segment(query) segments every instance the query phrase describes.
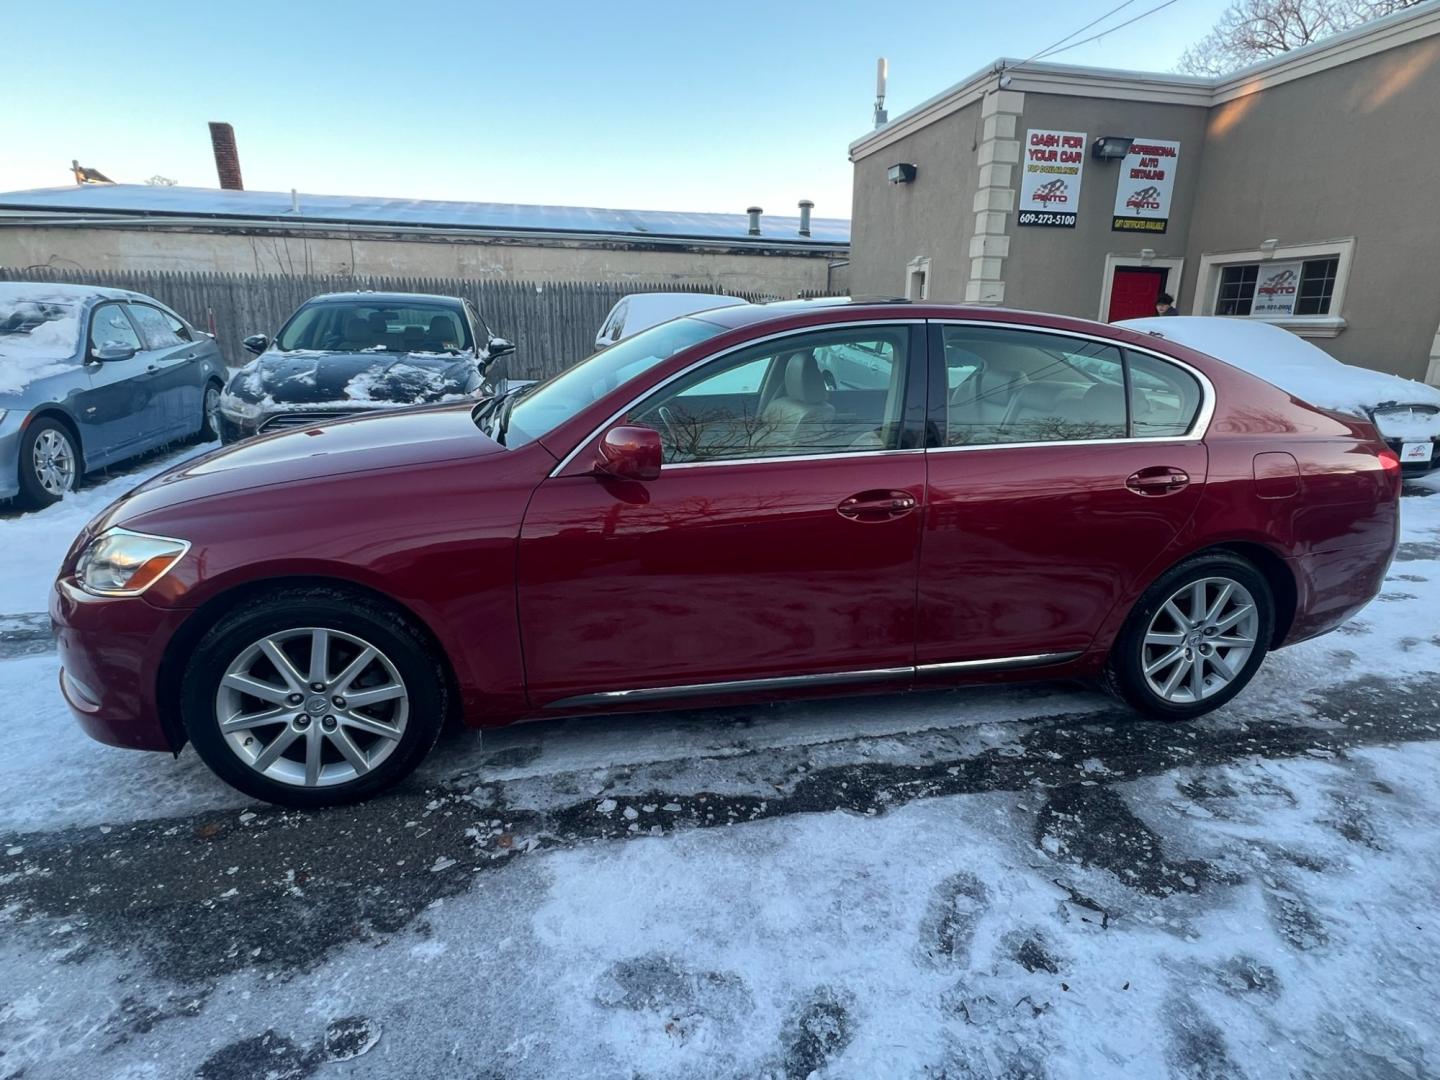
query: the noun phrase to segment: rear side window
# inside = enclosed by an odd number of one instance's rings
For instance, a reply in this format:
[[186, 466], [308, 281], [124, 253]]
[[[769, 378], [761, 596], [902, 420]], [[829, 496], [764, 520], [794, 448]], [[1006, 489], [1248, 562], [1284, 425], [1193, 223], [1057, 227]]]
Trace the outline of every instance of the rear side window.
[[1002, 328], [955, 325], [941, 327], [945, 368], [946, 418], [944, 446], [998, 445], [1123, 438], [1128, 430], [1123, 356], [1117, 347], [1084, 339]]
[[1126, 350], [1130, 373], [1130, 407], [1133, 435], [1139, 437], [1181, 436], [1189, 431], [1199, 410], [1202, 398], [1201, 388], [1194, 376], [1178, 367], [1146, 355]]

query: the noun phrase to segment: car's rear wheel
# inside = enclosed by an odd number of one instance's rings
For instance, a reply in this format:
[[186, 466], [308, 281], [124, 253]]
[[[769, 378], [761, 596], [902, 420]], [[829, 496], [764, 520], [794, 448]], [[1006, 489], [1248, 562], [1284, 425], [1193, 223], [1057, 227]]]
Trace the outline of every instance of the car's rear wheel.
[[288, 806], [313, 807], [357, 801], [390, 787], [412, 771], [433, 745], [441, 729], [447, 706], [446, 677], [427, 639], [407, 619], [382, 604], [336, 589], [299, 589], [279, 592], [225, 616], [200, 642], [188, 666], [182, 690], [182, 711], [189, 738], [202, 758], [224, 781], [255, 797]]
[[42, 417], [29, 425], [21, 439], [18, 472], [21, 502], [28, 507], [41, 508], [57, 502], [75, 487], [82, 471], [76, 442], [70, 430], [58, 420]]
[[1141, 713], [1160, 719], [1186, 719], [1206, 713], [1231, 700], [1254, 676], [1265, 656], [1274, 628], [1274, 603], [1268, 581], [1252, 564], [1225, 551], [1199, 555], [1171, 569], [1150, 587], [1135, 606], [1112, 647], [1105, 674], [1106, 686]]

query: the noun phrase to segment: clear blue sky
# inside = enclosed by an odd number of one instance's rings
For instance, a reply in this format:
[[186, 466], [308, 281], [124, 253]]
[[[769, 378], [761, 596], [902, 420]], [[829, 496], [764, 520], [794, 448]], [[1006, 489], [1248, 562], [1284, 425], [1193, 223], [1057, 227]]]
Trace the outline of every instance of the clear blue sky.
[[[221, 4], [181, 0], [137, 0], [128, 4], [52, 0], [44, 6], [0, 0], [0, 25], [27, 27], [5, 46], [6, 139], [0, 154], [0, 191], [67, 184], [72, 157], [122, 182], [140, 182], [158, 173], [188, 185], [216, 186], [206, 121], [229, 120], [236, 129], [246, 187], [250, 189], [658, 209], [741, 211], [753, 202], [774, 213], [791, 213], [801, 197], [816, 200], [818, 216], [849, 216], [851, 175], [846, 146], [870, 127], [876, 57], [889, 57], [892, 117], [1002, 56], [1026, 58], [1117, 5], [1121, 0], [1068, 0], [1043, 4], [930, 0], [806, 3], [781, 1], [551, 2], [244, 0]], [[1118, 67], [1171, 71], [1182, 49], [1212, 26], [1226, 0], [1179, 0], [1161, 12], [1055, 59]], [[1144, 11], [1159, 0], [1133, 0], [1110, 24]]]

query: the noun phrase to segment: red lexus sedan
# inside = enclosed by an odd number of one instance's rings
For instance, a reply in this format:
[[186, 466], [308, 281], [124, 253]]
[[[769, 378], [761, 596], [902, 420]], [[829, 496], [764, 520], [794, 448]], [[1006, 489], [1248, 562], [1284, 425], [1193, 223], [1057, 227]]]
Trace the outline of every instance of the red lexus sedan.
[[188, 741], [227, 782], [261, 799], [304, 807], [359, 799], [397, 782], [426, 755], [450, 715], [478, 728], [545, 716], [940, 687], [971, 680], [1095, 677], [1145, 715], [1183, 720], [1224, 704], [1250, 680], [1267, 651], [1334, 629], [1377, 593], [1397, 542], [1399, 463], [1368, 422], [1312, 407], [1254, 376], [1160, 338], [1084, 321], [1022, 312], [929, 305], [806, 302], [721, 309], [659, 325], [542, 382], [481, 404], [424, 408], [286, 431], [201, 457], [144, 484], [90, 523], [65, 558], [53, 595], [65, 697], [87, 733], [116, 746], [176, 752]]

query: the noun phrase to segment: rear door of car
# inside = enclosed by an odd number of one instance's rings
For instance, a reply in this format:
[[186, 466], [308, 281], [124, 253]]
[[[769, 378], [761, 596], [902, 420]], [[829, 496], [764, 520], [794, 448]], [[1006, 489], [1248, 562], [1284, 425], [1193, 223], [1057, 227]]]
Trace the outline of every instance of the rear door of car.
[[132, 300], [126, 305], [144, 343], [147, 369], [161, 417], [161, 425], [151, 436], [158, 442], [189, 435], [198, 429], [202, 410], [204, 378], [201, 372], [202, 361], [200, 344], [192, 340], [192, 333], [182, 321], [157, 306]]
[[[536, 490], [524, 520], [518, 561], [518, 598], [529, 693], [536, 706], [563, 708], [830, 686], [907, 686], [913, 666], [915, 577], [924, 486], [923, 415], [925, 337], [919, 321], [823, 328], [726, 352], [632, 405], [627, 421], [660, 430], [666, 461], [654, 482], [621, 481], [594, 474], [596, 435]], [[885, 375], [887, 391], [852, 401], [825, 385], [814, 357], [821, 349], [841, 343], [861, 345]], [[787, 398], [785, 370], [797, 369]]]
[[918, 588], [917, 662], [922, 673], [963, 672], [993, 664], [1058, 662], [1087, 648], [1112, 607], [1158, 571], [1156, 565], [1192, 517], [1206, 479], [1207, 453], [1200, 436], [1214, 393], [1202, 375], [1182, 365], [1080, 335], [1034, 327], [959, 321], [931, 323], [927, 508]]

